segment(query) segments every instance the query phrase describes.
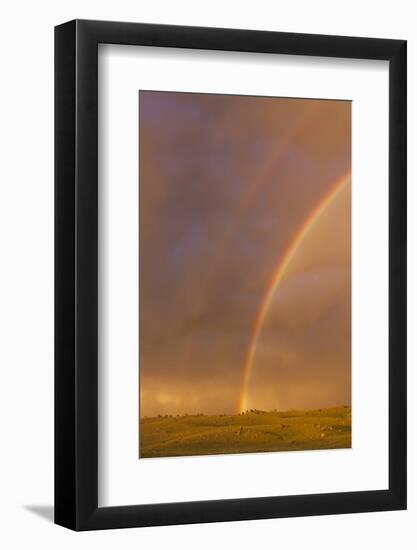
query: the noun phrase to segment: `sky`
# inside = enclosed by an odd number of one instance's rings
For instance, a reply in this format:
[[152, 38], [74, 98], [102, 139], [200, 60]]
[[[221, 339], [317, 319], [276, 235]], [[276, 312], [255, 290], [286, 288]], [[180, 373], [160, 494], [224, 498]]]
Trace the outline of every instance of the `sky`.
[[[351, 103], [347, 101], [297, 99], [147, 91], [139, 91], [140, 230], [140, 407], [142, 417], [163, 414], [234, 414], [239, 412], [244, 382], [244, 371], [256, 319], [273, 277], [295, 235], [324, 198], [343, 177], [349, 176], [351, 163]], [[350, 404], [351, 191], [350, 179], [323, 210], [293, 255], [280, 284], [275, 289], [258, 336], [246, 389], [247, 407], [265, 410], [305, 409]]]

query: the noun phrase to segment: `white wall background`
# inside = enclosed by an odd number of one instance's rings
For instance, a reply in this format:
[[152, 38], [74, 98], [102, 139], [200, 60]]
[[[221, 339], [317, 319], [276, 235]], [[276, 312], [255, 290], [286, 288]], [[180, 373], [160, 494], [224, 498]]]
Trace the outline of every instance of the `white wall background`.
[[[417, 377], [416, 373], [417, 347], [415, 336], [417, 321], [417, 221], [416, 202], [417, 95], [417, 20], [413, 0], [363, 0], [359, 2], [339, 3], [334, 0], [297, 0], [286, 2], [212, 0], [205, 2], [178, 0], [139, 2], [124, 0], [39, 0], [35, 2], [14, 0], [1, 8], [1, 30], [0, 143], [2, 152], [0, 165], [0, 361], [2, 380], [0, 384], [0, 546], [9, 549], [30, 547], [57, 548], [114, 548], [190, 549], [195, 548], [286, 548], [354, 549], [370, 545], [381, 550], [395, 547], [415, 549], [417, 513]], [[397, 38], [408, 39], [409, 147], [409, 427], [409, 511], [383, 513], [154, 528], [76, 534], [52, 524], [53, 470], [53, 26], [75, 17], [84, 18], [211, 26]]]

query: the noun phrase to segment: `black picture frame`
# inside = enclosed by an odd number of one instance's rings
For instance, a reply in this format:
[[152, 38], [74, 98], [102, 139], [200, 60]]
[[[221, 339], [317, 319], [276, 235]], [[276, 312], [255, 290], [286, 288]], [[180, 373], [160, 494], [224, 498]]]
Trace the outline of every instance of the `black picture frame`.
[[[332, 514], [406, 509], [406, 111], [406, 41], [213, 28], [205, 28], [97, 21], [74, 20], [55, 27], [55, 523], [76, 530], [85, 530]], [[312, 494], [208, 501], [104, 507], [98, 505], [98, 185], [98, 44], [117, 44], [346, 58], [389, 60], [389, 485], [389, 489], [328, 494]]]

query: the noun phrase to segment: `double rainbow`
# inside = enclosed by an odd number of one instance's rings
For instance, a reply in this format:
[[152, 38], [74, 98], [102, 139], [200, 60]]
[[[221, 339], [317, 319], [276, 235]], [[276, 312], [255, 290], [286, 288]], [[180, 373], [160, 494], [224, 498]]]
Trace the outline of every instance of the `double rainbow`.
[[337, 181], [330, 190], [320, 201], [301, 226], [290, 242], [275, 271], [262, 301], [255, 320], [250, 338], [245, 362], [242, 386], [239, 403], [239, 413], [245, 412], [248, 408], [248, 391], [258, 340], [273, 297], [300, 245], [321, 216], [324, 211], [333, 201], [350, 180], [350, 172]]

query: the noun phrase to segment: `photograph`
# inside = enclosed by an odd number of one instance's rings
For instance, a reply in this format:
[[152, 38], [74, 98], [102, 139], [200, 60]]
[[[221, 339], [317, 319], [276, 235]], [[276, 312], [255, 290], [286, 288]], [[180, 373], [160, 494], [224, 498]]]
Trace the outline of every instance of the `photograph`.
[[139, 455], [139, 459], [168, 457], [351, 448], [351, 100], [319, 99], [139, 90]]
[[4, 154], [0, 163], [1, 288], [0, 407], [2, 453], [0, 550], [50, 550], [139, 550], [265, 550], [271, 541], [288, 550], [356, 550], [371, 541], [376, 550], [417, 549], [417, 337], [417, 82], [417, 21], [413, 2], [331, 4], [327, 0], [287, 2], [214, 0], [208, 4], [185, 1], [130, 2], [23, 0], [3, 5], [1, 115]]

